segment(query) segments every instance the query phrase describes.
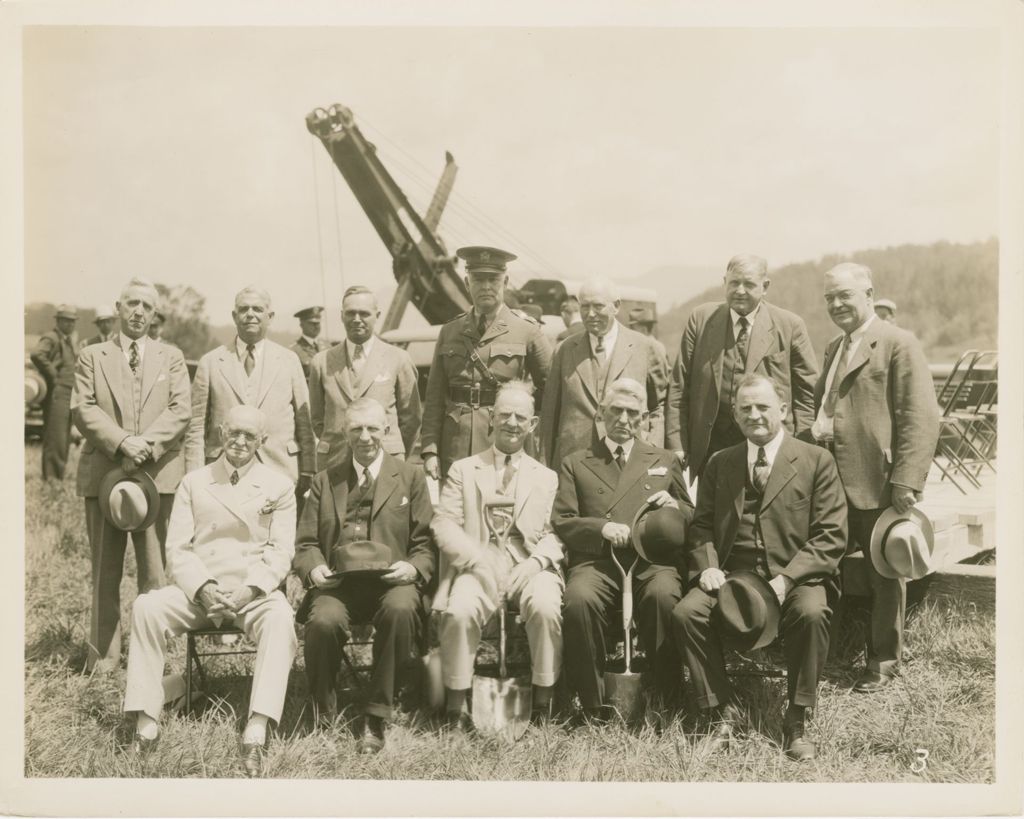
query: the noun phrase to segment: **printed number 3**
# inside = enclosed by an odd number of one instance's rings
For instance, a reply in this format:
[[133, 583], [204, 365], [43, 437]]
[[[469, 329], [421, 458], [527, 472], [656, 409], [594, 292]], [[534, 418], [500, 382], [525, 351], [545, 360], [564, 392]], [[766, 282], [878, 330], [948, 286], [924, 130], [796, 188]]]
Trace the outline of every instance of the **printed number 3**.
[[919, 749], [915, 749], [915, 758], [911, 764], [911, 770], [916, 774], [922, 774], [927, 768], [927, 762], [929, 755], [929, 751], [926, 749]]

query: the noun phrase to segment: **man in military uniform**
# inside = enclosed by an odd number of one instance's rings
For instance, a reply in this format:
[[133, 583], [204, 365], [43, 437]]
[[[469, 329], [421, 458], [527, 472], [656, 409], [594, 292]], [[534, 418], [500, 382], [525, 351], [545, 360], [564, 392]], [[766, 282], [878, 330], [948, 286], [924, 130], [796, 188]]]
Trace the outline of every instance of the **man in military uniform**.
[[70, 401], [75, 378], [74, 370], [79, 344], [75, 328], [78, 316], [76, 307], [67, 305], [59, 305], [56, 312], [56, 327], [41, 336], [30, 358], [45, 380], [47, 391], [43, 403], [44, 424], [42, 454], [42, 478], [59, 480], [63, 478], [69, 449], [71, 424]]
[[293, 315], [300, 321], [301, 335], [290, 348], [294, 352], [298, 355], [304, 375], [308, 382], [312, 359], [318, 352], [329, 349], [330, 344], [318, 337], [321, 331], [321, 319], [324, 308], [319, 306], [312, 306], [300, 310]]
[[539, 323], [517, 310], [504, 306], [504, 293], [508, 278], [505, 265], [518, 257], [503, 250], [476, 246], [459, 248], [456, 254], [466, 262], [466, 279], [474, 308], [442, 326], [435, 350], [427, 386], [421, 436], [424, 466], [428, 475], [438, 479], [445, 475], [453, 461], [478, 453], [490, 446], [489, 413], [501, 383], [514, 379], [531, 378], [537, 393], [534, 400], [539, 401], [550, 367], [552, 351]]

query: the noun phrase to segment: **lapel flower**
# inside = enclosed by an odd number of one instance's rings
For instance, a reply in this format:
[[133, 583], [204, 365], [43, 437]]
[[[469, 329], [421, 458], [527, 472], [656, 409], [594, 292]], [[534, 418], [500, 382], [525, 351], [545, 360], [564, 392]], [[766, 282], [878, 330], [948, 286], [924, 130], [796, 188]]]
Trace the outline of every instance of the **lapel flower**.
[[270, 515], [276, 508], [276, 503], [272, 500], [268, 500], [261, 508], [259, 512], [260, 515]]

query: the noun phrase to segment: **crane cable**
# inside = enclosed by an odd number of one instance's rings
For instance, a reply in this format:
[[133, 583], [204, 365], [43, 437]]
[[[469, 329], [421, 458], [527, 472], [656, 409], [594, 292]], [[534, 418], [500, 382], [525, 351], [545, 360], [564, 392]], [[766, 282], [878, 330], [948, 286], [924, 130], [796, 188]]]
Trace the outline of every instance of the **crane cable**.
[[316, 218], [317, 246], [321, 285], [321, 289], [323, 293], [325, 306], [326, 308], [326, 281], [321, 226], [321, 219], [317, 178], [316, 148], [315, 141], [310, 140], [311, 152], [312, 172]]

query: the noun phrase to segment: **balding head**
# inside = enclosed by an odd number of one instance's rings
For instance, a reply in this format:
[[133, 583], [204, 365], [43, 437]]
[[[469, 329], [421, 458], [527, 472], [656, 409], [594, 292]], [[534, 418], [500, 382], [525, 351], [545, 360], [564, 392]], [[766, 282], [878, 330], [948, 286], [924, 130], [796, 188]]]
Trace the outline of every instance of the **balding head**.
[[756, 309], [770, 285], [770, 280], [767, 275], [767, 262], [761, 257], [750, 254], [739, 254], [730, 259], [724, 279], [727, 303], [731, 309], [741, 316], [746, 316]]
[[618, 312], [620, 301], [618, 291], [614, 284], [606, 279], [592, 278], [585, 281], [579, 289], [580, 310], [583, 322], [588, 332], [601, 338], [610, 331]]

